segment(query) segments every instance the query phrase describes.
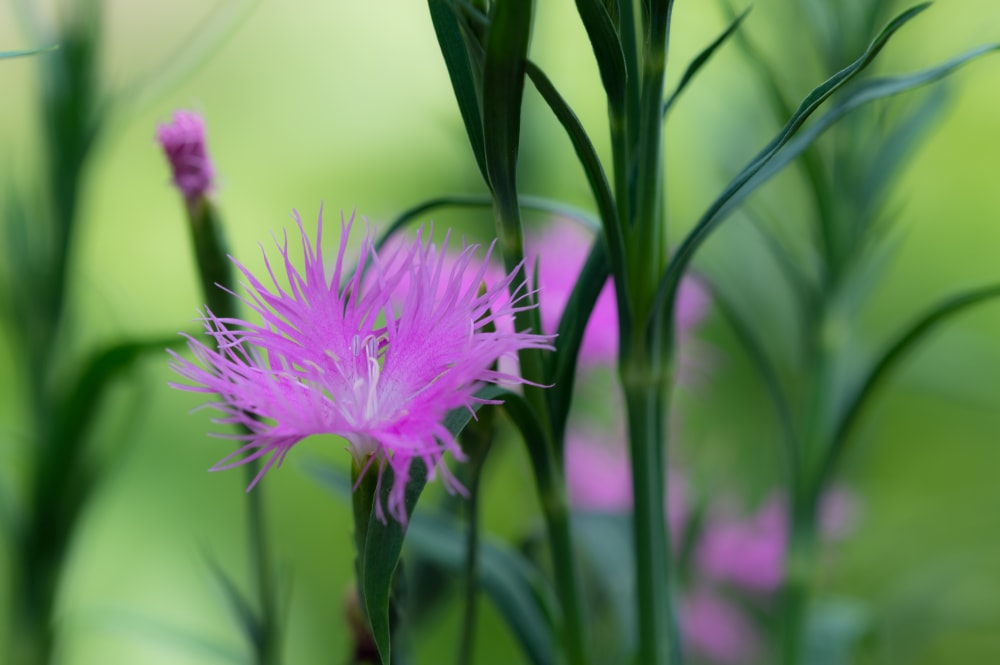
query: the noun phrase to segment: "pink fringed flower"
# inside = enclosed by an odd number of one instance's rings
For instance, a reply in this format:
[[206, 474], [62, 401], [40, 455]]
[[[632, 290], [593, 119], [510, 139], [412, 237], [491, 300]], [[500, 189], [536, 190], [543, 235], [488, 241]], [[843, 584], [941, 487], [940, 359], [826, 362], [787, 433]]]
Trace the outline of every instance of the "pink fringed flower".
[[166, 154], [172, 170], [172, 180], [188, 202], [205, 196], [214, 187], [214, 169], [206, 148], [206, 132], [204, 120], [198, 113], [178, 109], [174, 114], [172, 123], [158, 124], [157, 139]]
[[[219, 319], [209, 311], [204, 318], [205, 331], [216, 343], [211, 347], [191, 338], [189, 345], [199, 363], [174, 355], [173, 369], [192, 383], [173, 387], [221, 396], [212, 406], [225, 414], [218, 422], [242, 424], [249, 430], [245, 445], [212, 468], [221, 471], [269, 455], [254, 483], [272, 466], [280, 463], [293, 445], [312, 434], [331, 433], [346, 439], [357, 466], [365, 472], [372, 466], [380, 474], [388, 464], [395, 476], [386, 508], [393, 518], [405, 523], [404, 491], [413, 459], [422, 459], [431, 477], [439, 471], [449, 489], [462, 491], [441, 462], [446, 451], [461, 459], [462, 453], [452, 434], [441, 424], [446, 414], [454, 408], [471, 408], [480, 401], [474, 393], [486, 383], [523, 381], [491, 368], [501, 357], [525, 348], [551, 349], [552, 338], [536, 334], [487, 330], [495, 319], [510, 316], [523, 307], [527, 288], [520, 284], [512, 301], [506, 293], [513, 277], [508, 275], [479, 294], [489, 258], [475, 259], [476, 246], [465, 247], [454, 261], [446, 258], [447, 238], [439, 250], [420, 230], [413, 244], [401, 244], [388, 253], [375, 251], [370, 234], [362, 242], [359, 265], [367, 265], [366, 273], [346, 274], [344, 263], [353, 218], [341, 224], [340, 247], [329, 275], [321, 248], [322, 222], [313, 244], [299, 222], [305, 266], [301, 272], [293, 266], [286, 237], [279, 250], [288, 285], [283, 286], [268, 261], [269, 284], [265, 284], [237, 262], [247, 281], [244, 302], [263, 319], [260, 325], [236, 319]], [[385, 520], [382, 505], [377, 506], [378, 515]]]

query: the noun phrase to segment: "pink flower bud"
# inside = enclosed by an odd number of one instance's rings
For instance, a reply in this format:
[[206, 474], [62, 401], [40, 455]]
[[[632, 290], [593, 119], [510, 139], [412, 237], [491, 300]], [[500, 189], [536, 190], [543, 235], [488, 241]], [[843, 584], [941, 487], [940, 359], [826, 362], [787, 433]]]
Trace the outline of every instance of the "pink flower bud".
[[159, 124], [157, 130], [157, 139], [164, 151], [172, 169], [173, 181], [188, 202], [204, 197], [214, 186], [214, 168], [206, 150], [206, 134], [204, 120], [198, 113], [184, 110], [174, 111], [173, 121], [166, 124]]

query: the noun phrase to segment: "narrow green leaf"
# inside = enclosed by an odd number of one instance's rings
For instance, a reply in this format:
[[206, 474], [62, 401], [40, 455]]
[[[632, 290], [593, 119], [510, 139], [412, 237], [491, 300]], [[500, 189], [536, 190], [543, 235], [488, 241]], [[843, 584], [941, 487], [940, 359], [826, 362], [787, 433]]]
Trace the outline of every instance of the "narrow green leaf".
[[845, 407], [837, 419], [830, 445], [814, 489], [819, 492], [832, 476], [850, 441], [849, 435], [863, 408], [875, 391], [908, 354], [939, 325], [965, 309], [1000, 297], [1000, 283], [989, 286], [963, 292], [944, 299], [933, 306], [918, 319], [902, 331], [896, 338], [880, 355], [877, 360], [858, 383], [847, 400]]
[[33, 49], [14, 51], [6, 51], [0, 52], [0, 60], [29, 56], [52, 51], [57, 49], [59, 45], [55, 44], [49, 46]]
[[[463, 571], [464, 607], [458, 661], [459, 665], [468, 665], [472, 663], [478, 614], [478, 602], [480, 586], [478, 578], [479, 551], [481, 544], [480, 493], [482, 472], [496, 436], [496, 407], [481, 409], [478, 413], [479, 417], [464, 428], [459, 441], [468, 461], [459, 470], [461, 481], [469, 492], [465, 503], [466, 541], [465, 566]], [[495, 331], [491, 323], [488, 328]]]
[[39, 488], [59, 487], [62, 494], [58, 509], [54, 503], [52, 509], [57, 510], [59, 525], [49, 524], [51, 529], [71, 525], [92, 487], [98, 467], [89, 460], [81, 443], [89, 433], [94, 418], [100, 411], [98, 406], [111, 383], [143, 356], [150, 353], [162, 353], [165, 348], [180, 346], [185, 341], [180, 335], [165, 339], [131, 341], [113, 344], [90, 357], [68, 392], [61, 396], [56, 411], [55, 422], [43, 447], [47, 451], [37, 471]]
[[[417, 219], [437, 209], [453, 207], [488, 208], [493, 207], [493, 198], [487, 195], [452, 195], [432, 198], [415, 205], [401, 213], [393, 220], [379, 238], [375, 248], [381, 248], [391, 236]], [[600, 221], [591, 214], [579, 208], [554, 200], [541, 197], [521, 195], [519, 199], [519, 206], [524, 209], [572, 218], [576, 220], [592, 230], [598, 231], [601, 227]]]
[[986, 54], [1000, 51], [1000, 44], [989, 44], [972, 49], [941, 64], [912, 74], [894, 77], [881, 77], [862, 82], [847, 91], [832, 108], [792, 140], [787, 141], [776, 158], [769, 160], [746, 181], [744, 189], [725, 204], [718, 214], [723, 217], [730, 212], [752, 192], [804, 152], [823, 133], [848, 113], [867, 103], [906, 92], [942, 79], [972, 60]]
[[624, 51], [612, 18], [602, 0], [576, 0], [576, 7], [586, 30], [595, 55], [603, 85], [607, 95], [609, 105], [614, 109], [624, 110], [627, 78]]
[[543, 495], [541, 500], [546, 501], [544, 493], [550, 489], [542, 483], [550, 483], [556, 470], [554, 463], [549, 452], [548, 440], [537, 415], [532, 406], [526, 399], [515, 393], [510, 393], [505, 396], [503, 407], [505, 411], [517, 427], [527, 448], [534, 471], [536, 479], [540, 484], [539, 490]]
[[[408, 527], [391, 518], [383, 522], [374, 509], [374, 503], [363, 497], [361, 502], [355, 497], [356, 524], [362, 518], [362, 513], [368, 513], [367, 529], [363, 535], [364, 544], [363, 552], [359, 553], [361, 584], [361, 593], [377, 647], [385, 665], [389, 665], [391, 654], [390, 602], [392, 596], [393, 580]], [[427, 470], [422, 460], [416, 458], [410, 466], [410, 477], [406, 486], [404, 503], [407, 516], [412, 516], [414, 508], [427, 481]], [[456, 437], [473, 417], [473, 410], [460, 408], [449, 413], [443, 423]], [[391, 467], [386, 464], [379, 482], [378, 496], [374, 498], [383, 506], [387, 505], [394, 480]], [[498, 386], [488, 385], [476, 394], [480, 400], [491, 401], [508, 392]], [[367, 473], [375, 473], [377, 469], [370, 469]]]
[[[480, 543], [477, 570], [479, 584], [511, 629], [521, 646], [528, 661], [534, 665], [556, 665], [554, 615], [556, 606], [552, 589], [544, 577], [529, 561], [500, 541], [485, 537]], [[462, 570], [465, 563], [465, 537], [459, 524], [441, 515], [423, 513], [414, 517], [410, 527], [409, 546], [414, 553], [456, 573]]]
[[577, 117], [546, 76], [534, 63], [529, 62], [526, 69], [528, 76], [566, 131], [583, 168], [596, 203], [607, 243], [610, 249], [610, 255], [616, 274], [623, 274], [625, 259], [624, 238], [614, 198], [602, 164], [588, 135]]
[[[555, 442], [560, 446], [572, 397], [576, 363], [584, 328], [609, 272], [621, 276], [615, 283], [622, 339], [629, 337], [632, 323], [632, 308], [624, 280], [626, 270], [624, 239], [616, 205], [605, 172], [595, 149], [580, 121], [543, 72], [533, 63], [529, 62], [526, 70], [530, 79], [565, 129], [582, 165], [599, 211], [604, 235], [593, 248], [572, 292], [559, 324], [552, 380], [555, 388], [548, 393]], [[562, 451], [558, 450], [557, 457], [561, 458]]]
[[483, 130], [483, 121], [480, 111], [480, 96], [473, 73], [465, 40], [459, 22], [453, 0], [428, 0], [429, 9], [437, 40], [445, 62], [463, 121], [477, 164], [484, 179], [488, 181]]
[[[596, 150], [581, 122], [544, 73], [538, 66], [529, 61], [526, 66], [526, 72], [536, 89], [553, 112], [566, 131], [582, 166], [600, 215], [602, 225], [610, 239], [610, 244], [614, 247], [620, 247], [622, 243], [617, 211], [608, 179]], [[624, 261], [623, 250], [619, 250]]]
[[517, 253], [518, 247], [509, 246], [510, 239], [520, 245], [521, 237], [520, 220], [518, 211], [516, 173], [519, 144], [521, 111], [528, 46], [530, 38], [533, 6], [532, 0], [507, 0], [495, 4], [485, 46], [485, 58], [483, 78], [483, 129], [485, 140], [485, 157], [489, 182], [495, 197], [502, 227], [501, 240], [509, 245], [503, 248], [506, 261], [520, 262], [521, 256], [508, 257], [509, 250]]
[[85, 364], [77, 379], [61, 401], [58, 410], [59, 415], [53, 435], [53, 442], [57, 445], [73, 446], [85, 434], [92, 419], [99, 411], [97, 404], [112, 381], [130, 368], [146, 354], [161, 353], [167, 348], [178, 348], [187, 342], [180, 334], [166, 338], [127, 341], [115, 343], [93, 354]]
[[[597, 300], [609, 277], [610, 264], [605, 243], [597, 238], [577, 279], [560, 319], [557, 331], [556, 350], [553, 356], [552, 387], [548, 394], [554, 432], [553, 438], [558, 446], [562, 446], [572, 398], [578, 356], [586, 326]], [[560, 447], [557, 451], [557, 457], [561, 459], [563, 453]]]
[[[902, 26], [927, 8], [929, 4], [925, 3], [906, 10], [893, 19], [873, 41], [860, 57], [809, 93], [783, 128], [747, 165], [729, 184], [712, 204], [681, 244], [661, 279], [657, 290], [655, 304], [649, 326], [649, 334], [655, 339], [663, 339], [662, 324], [668, 313], [672, 308], [677, 288], [684, 271], [697, 249], [727, 216], [739, 201], [746, 197], [754, 189], [747, 186], [754, 177], [766, 167], [824, 101], [858, 74], [869, 66], [888, 41]], [[782, 159], [782, 165], [788, 164]]]
[[701, 69], [710, 59], [717, 49], [725, 43], [736, 31], [749, 13], [751, 8], [747, 7], [744, 11], [735, 18], [724, 31], [691, 62], [673, 92], [667, 99], [663, 106], [662, 114], [664, 118], [681, 93]]
[[[384, 665], [390, 665], [391, 659], [390, 600], [392, 593], [394, 575], [399, 561], [407, 526], [391, 518], [382, 521], [375, 510], [371, 510], [365, 542], [362, 570], [362, 593], [373, 636]], [[404, 503], [407, 516], [412, 516], [413, 510], [426, 483], [427, 470], [422, 460], [416, 459], [411, 463], [410, 474], [406, 487]], [[392, 485], [395, 481], [391, 467], [387, 464], [382, 472], [377, 500], [387, 505]], [[372, 468], [369, 473], [376, 472]]]

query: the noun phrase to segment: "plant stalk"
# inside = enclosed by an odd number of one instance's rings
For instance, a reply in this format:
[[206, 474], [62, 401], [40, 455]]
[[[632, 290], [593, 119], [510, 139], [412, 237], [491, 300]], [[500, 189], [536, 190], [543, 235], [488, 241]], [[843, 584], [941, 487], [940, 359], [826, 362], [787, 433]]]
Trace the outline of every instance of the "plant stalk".
[[[654, 665], [682, 665], [683, 658], [672, 595], [672, 554], [664, 506], [665, 488], [665, 431], [663, 415], [666, 405], [666, 376], [657, 366], [636, 355], [623, 361], [621, 376], [627, 410], [634, 499], [634, 522], [639, 642], [636, 662]], [[633, 344], [633, 351], [643, 347]]]

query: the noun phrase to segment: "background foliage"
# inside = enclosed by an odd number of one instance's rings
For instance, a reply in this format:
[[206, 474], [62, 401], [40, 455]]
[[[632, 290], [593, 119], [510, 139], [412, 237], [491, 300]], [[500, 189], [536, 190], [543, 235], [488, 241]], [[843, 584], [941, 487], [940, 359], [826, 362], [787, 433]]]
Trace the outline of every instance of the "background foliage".
[[[123, 333], [156, 335], [190, 327], [200, 301], [182, 210], [152, 132], [179, 105], [205, 113], [233, 252], [250, 266], [260, 266], [258, 245], [289, 224], [291, 207], [312, 218], [323, 201], [328, 211], [356, 209], [378, 226], [416, 201], [438, 193], [481, 191], [424, 3], [319, 3], [300, 1], [258, 4], [233, 35], [196, 74], [154, 104], [114, 115], [89, 170], [81, 232], [73, 260], [73, 309], [81, 346], [61, 351], [78, 355]], [[847, 479], [863, 499], [863, 516], [854, 538], [836, 549], [825, 591], [858, 604], [879, 627], [859, 663], [986, 663], [1000, 655], [1000, 519], [1000, 380], [1000, 308], [991, 304], [960, 318], [925, 345], [865, 416]], [[98, 440], [123, 452], [83, 518], [61, 600], [63, 663], [235, 663], [241, 646], [201, 555], [206, 549], [243, 580], [242, 474], [204, 472], [228, 450], [227, 443], [206, 438], [208, 413], [180, 416], [199, 402], [191, 395], [166, 390], [166, 357], [143, 363], [134, 382], [118, 388], [99, 427]], [[1000, 61], [985, 58], [955, 75], [941, 123], [913, 158], [893, 198], [900, 212], [892, 260], [887, 262], [862, 323], [862, 344], [875, 348], [898, 320], [910, 318], [930, 297], [997, 279], [1000, 228], [995, 146], [1000, 146]], [[305, 472], [306, 453], [345, 462], [336, 439], [312, 440], [266, 481], [277, 554], [290, 571], [289, 662], [341, 662], [348, 648], [341, 607], [351, 570], [350, 506], [320, 488]], [[668, 206], [675, 239], [724, 181], [774, 130], [765, 102], [737, 48], [722, 50], [680, 100], [668, 127]], [[704, 385], [685, 397], [685, 454], [719, 486], [754, 497], [772, 482], [778, 448], [755, 377], [718, 313], [701, 328], [713, 358]], [[199, 3], [108, 2], [104, 61], [110, 89], [124, 95], [179, 49], [208, 11]], [[943, 0], [894, 39], [878, 67], [889, 74], [927, 66], [1000, 34], [1000, 11], [991, 0]], [[604, 99], [589, 46], [569, 2], [539, 3], [532, 52], [589, 128], [603, 127]], [[765, 250], [750, 226], [735, 219], [698, 257], [695, 267], [732, 288], [744, 313], [779, 325], [788, 314], [778, 275], [763, 267]], [[589, 207], [589, 195], [570, 147], [534, 92], [527, 93], [521, 155], [521, 188]], [[32, 103], [36, 62], [19, 58], [0, 65], [0, 131], [4, 168], [17, 181], [38, 154]], [[485, 527], [501, 535], [519, 534], [538, 517], [523, 452], [511, 445], [497, 452], [484, 487]], [[816, 79], [795, 73], [802, 35], [779, 0], [762, 0], [746, 20], [748, 33], [787, 70], [789, 89], [803, 95]], [[25, 421], [5, 331], [0, 341], [0, 474], [17, 479], [21, 464], [12, 443]], [[676, 6], [672, 78], [725, 24], [713, 3], [686, 3]], [[485, 605], [476, 663], [507, 663], [514, 652], [512, 639]], [[780, 211], [806, 209], [793, 174], [784, 174], [763, 192], [761, 206]], [[433, 663], [440, 645], [451, 655], [457, 604], [418, 648], [419, 662]], [[441, 226], [455, 224], [472, 236], [493, 232], [489, 214], [465, 212], [435, 215]], [[10, 7], [0, 8], [1, 50], [28, 48]], [[606, 152], [606, 136], [594, 129], [598, 149]]]

